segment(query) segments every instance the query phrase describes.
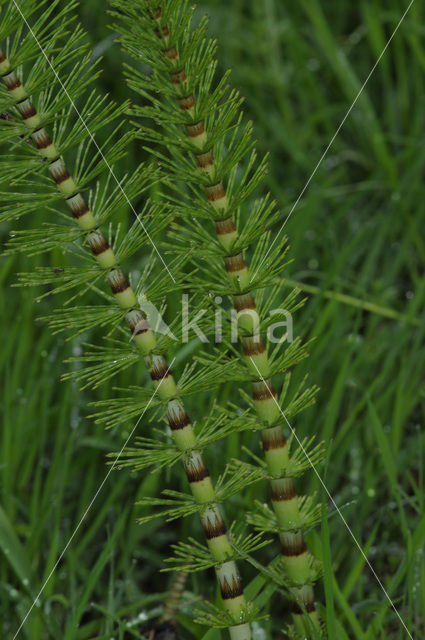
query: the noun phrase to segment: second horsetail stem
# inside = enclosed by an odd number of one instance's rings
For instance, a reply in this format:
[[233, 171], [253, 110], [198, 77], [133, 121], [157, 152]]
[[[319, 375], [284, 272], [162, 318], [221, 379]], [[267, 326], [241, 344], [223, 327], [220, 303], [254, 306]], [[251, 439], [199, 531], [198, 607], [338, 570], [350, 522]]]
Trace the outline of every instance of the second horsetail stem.
[[[254, 149], [251, 124], [243, 124], [240, 113], [241, 97], [227, 85], [227, 75], [217, 78], [215, 57], [216, 43], [208, 39], [206, 18], [192, 28], [193, 7], [173, 0], [141, 1], [129, 5], [121, 0], [112, 0], [111, 4], [120, 11], [115, 14], [123, 44], [133, 57], [153, 68], [150, 76], [128, 68], [129, 85], [149, 103], [132, 109], [137, 116], [152, 118], [164, 128], [162, 137], [143, 128], [140, 138], [163, 143], [167, 153], [159, 153], [162, 163], [177, 182], [188, 186], [191, 194], [185, 197], [185, 188], [180, 189], [182, 208], [191, 226], [180, 230], [182, 246], [189, 242], [201, 264], [203, 251], [223, 265], [212, 270], [209, 264], [203, 270], [205, 290], [214, 295], [230, 294], [237, 317], [242, 354], [238, 357], [251, 381], [252, 405], [261, 434], [264, 459], [270, 484], [271, 502], [279, 533], [282, 571], [291, 595], [292, 618], [295, 630], [301, 637], [312, 638], [321, 633], [321, 625], [315, 603], [314, 584], [319, 574], [319, 564], [312, 556], [304, 541], [304, 531], [318, 520], [318, 505], [297, 495], [293, 477], [299, 475], [283, 428], [284, 420], [276, 376], [287, 371], [289, 366], [284, 347], [272, 351], [263, 325], [264, 313], [257, 302], [257, 294], [274, 285], [276, 277], [284, 269], [285, 239], [270, 242], [270, 228], [277, 221], [278, 211], [268, 195], [252, 203], [249, 197], [267, 172], [265, 160], [259, 161]], [[291, 345], [294, 364], [307, 354]], [[172, 236], [178, 241], [179, 229]]]

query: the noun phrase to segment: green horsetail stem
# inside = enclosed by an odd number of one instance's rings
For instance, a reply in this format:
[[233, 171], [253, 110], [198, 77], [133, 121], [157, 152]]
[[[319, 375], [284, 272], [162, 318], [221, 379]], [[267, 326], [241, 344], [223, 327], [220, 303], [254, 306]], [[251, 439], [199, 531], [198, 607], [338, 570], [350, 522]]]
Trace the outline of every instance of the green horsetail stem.
[[105, 272], [107, 282], [118, 306], [127, 312], [125, 318], [135, 343], [142, 354], [154, 386], [160, 398], [167, 403], [167, 419], [177, 448], [186, 454], [183, 463], [192, 494], [197, 503], [204, 506], [200, 512], [201, 522], [213, 560], [217, 563], [215, 570], [225, 610], [236, 623], [228, 628], [232, 640], [251, 640], [250, 624], [244, 622], [247, 610], [240, 573], [235, 562], [227, 559], [234, 556], [225, 522], [220, 508], [216, 501], [216, 494], [207, 468], [200, 452], [196, 450], [196, 436], [183, 404], [177, 396], [176, 383], [164, 357], [153, 353], [157, 344], [155, 336], [144, 314], [139, 310], [136, 295], [127, 278], [117, 261], [115, 254], [98, 225], [83, 196], [79, 191], [64, 161], [49, 134], [42, 126], [42, 120], [25, 88], [4, 52], [0, 48], [0, 75], [21, 116], [40, 155], [46, 162], [48, 170], [56, 184], [80, 229], [85, 233], [85, 238], [97, 263]]
[[[313, 558], [306, 546], [303, 533], [304, 524], [301, 516], [300, 500], [291, 477], [282, 477], [282, 471], [288, 467], [289, 449], [282, 426], [273, 426], [281, 420], [281, 412], [277, 400], [277, 394], [269, 375], [270, 369], [266, 346], [260, 333], [259, 323], [252, 320], [258, 314], [254, 295], [249, 291], [233, 296], [233, 304], [239, 319], [239, 325], [245, 332], [241, 339], [244, 360], [251, 374], [258, 378], [252, 383], [253, 402], [261, 422], [271, 426], [262, 429], [261, 433], [264, 455], [268, 470], [276, 479], [271, 480], [271, 499], [274, 512], [280, 529], [281, 558], [285, 572], [291, 583], [290, 589], [293, 599], [291, 608], [295, 629], [304, 637], [311, 637], [312, 629], [320, 630], [320, 620], [315, 606]], [[185, 94], [185, 90], [191, 70], [184, 68], [180, 59], [178, 44], [174, 41], [171, 47], [172, 34], [168, 25], [162, 23], [162, 9], [158, 6], [149, 14], [155, 25], [155, 34], [163, 44], [162, 54], [176, 69], [169, 73], [170, 82], [176, 89], [176, 101], [179, 109], [192, 118], [191, 124], [186, 121], [184, 128], [194, 148], [193, 154], [199, 170], [210, 179], [210, 184], [205, 187], [205, 197], [217, 214], [215, 225], [217, 239], [227, 254], [224, 258], [224, 266], [230, 283], [238, 282], [241, 291], [250, 289], [250, 274], [242, 251], [235, 252], [231, 250], [240, 237], [232, 215], [228, 213], [228, 197], [223, 183], [215, 181], [214, 154], [204, 122], [196, 119], [196, 97], [193, 92]]]
[[176, 624], [176, 620], [180, 606], [181, 601], [187, 580], [188, 573], [184, 571], [179, 571], [174, 577], [172, 583], [171, 588], [167, 596], [163, 611], [160, 617], [159, 621], [163, 623], [168, 622], [174, 626]]

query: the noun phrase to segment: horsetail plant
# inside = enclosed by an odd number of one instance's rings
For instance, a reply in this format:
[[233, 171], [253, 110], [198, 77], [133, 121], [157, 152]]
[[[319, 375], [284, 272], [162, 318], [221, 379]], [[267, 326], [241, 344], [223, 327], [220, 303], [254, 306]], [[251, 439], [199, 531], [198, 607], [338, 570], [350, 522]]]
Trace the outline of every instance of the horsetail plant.
[[[84, 263], [62, 268], [45, 267], [21, 276], [23, 284], [53, 285], [52, 291], [68, 293], [75, 289], [72, 300], [89, 290], [99, 292], [108, 304], [96, 306], [66, 307], [50, 317], [54, 329], [68, 327], [75, 335], [91, 327], [100, 327], [121, 333], [120, 323], [123, 319], [131, 332], [131, 343], [127, 337], [114, 341], [114, 348], [97, 346], [96, 352], [80, 358], [89, 365], [77, 372], [79, 380], [95, 385], [142, 358], [154, 385], [154, 396], [141, 389], [137, 407], [143, 413], [149, 406], [163, 408], [174, 442], [171, 457], [165, 452], [166, 464], [182, 460], [193, 497], [176, 498], [176, 492], [168, 492], [173, 498], [172, 517], [199, 512], [210, 555], [203, 565], [214, 567], [225, 612], [214, 613], [220, 627], [228, 627], [232, 640], [249, 640], [251, 636], [249, 621], [254, 615], [244, 597], [241, 579], [235, 560], [239, 557], [231, 543], [220, 505], [224, 498], [259, 476], [254, 472], [233, 473], [229, 483], [222, 479], [218, 491], [214, 488], [201, 450], [228, 432], [226, 411], [220, 411], [206, 419], [203, 429], [196, 434], [183, 404], [183, 396], [218, 384], [223, 368], [221, 364], [188, 370], [177, 383], [164, 356], [167, 340], [156, 336], [137, 300], [142, 291], [145, 300], [161, 300], [171, 284], [162, 274], [154, 279], [150, 267], [135, 286], [131, 285], [120, 263], [151, 242], [157, 231], [170, 221], [168, 210], [163, 205], [148, 201], [143, 210], [143, 222], [138, 218], [121, 240], [111, 244], [101, 228], [129, 198], [138, 198], [159, 178], [156, 171], [140, 165], [131, 177], [116, 178], [112, 166], [124, 156], [133, 132], [117, 135], [128, 105], [117, 106], [88, 88], [97, 77], [97, 69], [91, 62], [83, 32], [75, 22], [73, 1], [62, 9], [59, 2], [24, 0], [17, 9], [13, 1], [2, 0], [0, 4], [0, 74], [4, 87], [0, 92], [1, 109], [6, 115], [0, 123], [0, 135], [3, 146], [3, 176], [11, 184], [9, 190], [3, 186], [0, 220], [9, 221], [44, 208], [56, 221], [40, 228], [12, 233], [9, 251], [21, 250], [31, 255], [57, 249], [68, 253], [73, 263], [82, 258]], [[91, 133], [113, 123], [115, 131], [100, 149]], [[138, 468], [144, 468], [158, 461], [151, 453], [153, 442], [146, 439], [145, 461]], [[264, 543], [257, 537], [247, 538], [244, 550], [251, 551]], [[77, 226], [71, 227], [71, 218], [57, 207], [64, 202]], [[71, 171], [64, 154], [75, 156], [75, 172]], [[179, 257], [171, 267], [179, 280], [178, 268], [185, 262]], [[21, 16], [34, 20], [28, 33]], [[79, 119], [73, 115], [77, 98], [81, 104]], [[108, 284], [112, 296], [101, 289], [102, 280]], [[111, 229], [118, 237], [121, 231], [110, 223]], [[240, 416], [239, 429], [244, 424]], [[101, 364], [93, 364], [97, 357]]]
[[[315, 638], [322, 633], [314, 596], [314, 584], [320, 573], [320, 566], [306, 547], [304, 532], [320, 519], [320, 509], [311, 498], [298, 496], [293, 479], [321, 458], [322, 446], [316, 444], [305, 460], [298, 451], [293, 451], [284, 434], [288, 424], [287, 419], [312, 401], [314, 390], [306, 390], [288, 407], [286, 398], [290, 377], [288, 373], [279, 397], [273, 378], [285, 372], [307, 354], [304, 347], [296, 339], [286, 350], [264, 337], [271, 326], [269, 312], [280, 288], [274, 284], [285, 266], [286, 238], [271, 239], [270, 230], [279, 218], [279, 212], [269, 194], [252, 202], [252, 194], [266, 174], [266, 160], [258, 160], [254, 147], [251, 123], [243, 124], [240, 93], [228, 87], [228, 73], [216, 80], [215, 42], [207, 38], [207, 19], [202, 19], [194, 29], [191, 25], [194, 6], [178, 0], [112, 0], [120, 38], [131, 56], [152, 68], [148, 76], [143, 69], [127, 67], [128, 83], [147, 103], [133, 108], [133, 113], [145, 121], [149, 118], [162, 125], [163, 134], [156, 128], [139, 127], [139, 137], [155, 146], [154, 153], [173, 179], [177, 188], [170, 196], [190, 222], [183, 231], [180, 222], [175, 225], [174, 242], [181, 240], [182, 252], [190, 245], [200, 274], [191, 284], [216, 296], [230, 295], [236, 312], [243, 351], [241, 355], [234, 348], [232, 377], [251, 381], [252, 399], [246, 398], [261, 432], [264, 460], [260, 465], [263, 476], [270, 480], [273, 514], [266, 508], [252, 519], [259, 529], [278, 531], [281, 545], [281, 566], [292, 597], [292, 611], [295, 633], [304, 638]], [[280, 306], [296, 308], [295, 295], [291, 294]], [[286, 316], [281, 313], [271, 319], [284, 321]], [[157, 149], [159, 145], [165, 146], [168, 154]], [[250, 253], [252, 257], [250, 269], [246, 257]]]

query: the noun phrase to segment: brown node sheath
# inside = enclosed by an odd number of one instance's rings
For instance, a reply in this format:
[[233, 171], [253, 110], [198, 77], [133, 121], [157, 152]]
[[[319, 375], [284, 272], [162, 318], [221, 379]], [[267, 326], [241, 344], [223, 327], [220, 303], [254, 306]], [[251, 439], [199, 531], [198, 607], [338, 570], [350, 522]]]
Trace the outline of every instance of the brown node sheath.
[[283, 480], [271, 481], [271, 495], [272, 501], [281, 502], [291, 500], [297, 496], [294, 484], [292, 479], [287, 479]]
[[97, 230], [98, 231], [90, 233], [87, 237], [87, 241], [93, 254], [96, 256], [101, 254], [105, 251], [109, 249], [110, 247], [105, 237], [101, 231]]
[[67, 204], [69, 207], [74, 218], [78, 219], [84, 215], [89, 211], [89, 207], [79, 192], [78, 194], [72, 196], [66, 199]]
[[225, 268], [226, 272], [234, 272], [241, 271], [246, 268], [246, 264], [244, 259], [242, 253], [238, 253], [238, 254], [231, 256], [224, 257]]
[[3, 79], [8, 90], [11, 91], [16, 88], [20, 86], [21, 86], [21, 82], [14, 71], [12, 70], [3, 75]]
[[190, 483], [200, 482], [201, 481], [210, 475], [208, 470], [203, 461], [201, 460], [196, 462], [184, 461], [184, 465], [187, 477]]
[[256, 355], [260, 355], [266, 351], [266, 347], [260, 335], [256, 334], [255, 336], [242, 337], [243, 351], [244, 355], [248, 357]]
[[297, 531], [296, 533], [282, 533], [280, 537], [281, 537], [281, 551], [283, 556], [289, 557], [293, 557], [298, 556], [306, 552], [307, 550], [306, 544], [303, 535], [301, 531]]
[[286, 440], [284, 434], [280, 428], [278, 432], [274, 431], [270, 434], [267, 429], [262, 431], [262, 443], [264, 452], [280, 448], [284, 448], [286, 445]]
[[186, 412], [184, 410], [180, 413], [176, 414], [175, 411], [172, 415], [167, 413], [167, 419], [170, 427], [173, 431], [176, 430], [182, 429], [190, 424], [190, 420]]
[[6, 56], [3, 51], [0, 51], [0, 63], [4, 62], [5, 59], [6, 61]]
[[239, 596], [243, 595], [243, 591], [241, 578], [239, 577], [233, 577], [230, 584], [225, 577], [222, 583], [220, 583], [220, 588], [221, 594], [223, 599], [228, 599], [235, 598]]
[[272, 399], [278, 396], [273, 386], [271, 379], [268, 379], [264, 381], [257, 381], [252, 383], [252, 393], [254, 401], [260, 401]]
[[136, 329], [137, 325], [145, 319], [141, 311], [135, 309], [128, 312], [125, 317], [127, 323], [133, 334]]
[[147, 332], [150, 328], [148, 323], [146, 319], [142, 319], [136, 326], [133, 331], [133, 335], [136, 336], [136, 335], [140, 335]]
[[183, 420], [186, 414], [184, 407], [180, 401], [174, 400], [168, 404], [167, 411], [167, 419], [178, 423]]
[[203, 120], [198, 122], [193, 124], [187, 125], [186, 126], [186, 130], [189, 137], [197, 137], [203, 133], [205, 132]]
[[247, 309], [256, 310], [256, 306], [255, 301], [251, 293], [245, 293], [247, 294], [236, 295], [233, 297], [234, 307], [237, 313]]
[[213, 166], [215, 161], [214, 159], [214, 155], [212, 149], [201, 154], [195, 154], [195, 157], [198, 167], [202, 169]]
[[206, 191], [207, 199], [211, 202], [213, 202], [219, 199], [224, 197], [226, 194], [224, 187], [222, 183], [223, 182], [220, 182], [213, 185], [205, 187]]
[[26, 98], [25, 99], [18, 103], [16, 105], [23, 119], [25, 120], [37, 114], [37, 112], [34, 106], [30, 100]]
[[172, 73], [170, 73], [170, 77], [172, 84], [177, 85], [183, 83], [187, 80], [187, 76], [184, 68], [180, 70]]
[[207, 539], [212, 539], [227, 534], [227, 529], [224, 521], [221, 517], [217, 517], [213, 523], [210, 519], [211, 518], [207, 518], [207, 522], [202, 522], [202, 526]]
[[127, 323], [132, 333], [132, 337], [142, 334], [146, 332], [150, 329], [149, 324], [147, 320], [144, 316], [141, 311], [135, 309], [128, 312], [125, 317]]
[[219, 220], [215, 221], [215, 228], [217, 235], [225, 235], [237, 231], [231, 215], [223, 220]]
[[171, 60], [175, 60], [178, 56], [177, 48], [174, 46], [168, 49], [164, 50], [163, 51], [163, 55], [169, 59]]
[[54, 175], [53, 177], [56, 184], [58, 185], [60, 184], [69, 178], [70, 178], [70, 175], [68, 171], [65, 167], [61, 172]]
[[150, 376], [152, 381], [156, 381], [164, 379], [171, 375], [171, 371], [169, 369], [165, 360], [161, 359], [154, 364], [150, 372]]
[[33, 131], [32, 138], [36, 144], [37, 149], [43, 149], [48, 147], [52, 144], [52, 140], [46, 131], [42, 128]]
[[112, 293], [116, 294], [124, 291], [130, 287], [129, 281], [121, 271], [115, 270], [111, 271], [108, 277], [108, 282], [111, 289]]
[[70, 178], [70, 175], [66, 167], [64, 167], [63, 170], [53, 176], [55, 183], [59, 185], [60, 184], [69, 178]]
[[181, 98], [178, 98], [177, 101], [179, 105], [182, 110], [188, 110], [192, 109], [195, 105], [195, 98], [193, 94], [193, 93], [189, 95]]

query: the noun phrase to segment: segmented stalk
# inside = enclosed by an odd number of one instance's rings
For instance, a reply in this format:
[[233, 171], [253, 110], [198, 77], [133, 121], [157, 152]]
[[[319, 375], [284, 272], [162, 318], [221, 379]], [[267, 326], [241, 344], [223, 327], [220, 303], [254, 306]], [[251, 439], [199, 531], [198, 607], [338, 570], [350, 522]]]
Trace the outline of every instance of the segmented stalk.
[[175, 444], [180, 451], [185, 452], [183, 463], [192, 494], [198, 504], [206, 506], [200, 511], [201, 522], [212, 557], [218, 564], [215, 569], [224, 607], [235, 622], [229, 629], [231, 640], [251, 640], [250, 624], [242, 623], [247, 609], [240, 575], [235, 561], [226, 559], [234, 555], [221, 509], [216, 502], [215, 490], [201, 452], [196, 450], [196, 439], [192, 425], [182, 402], [177, 396], [177, 387], [171, 371], [164, 357], [153, 353], [157, 344], [155, 336], [144, 315], [139, 309], [135, 293], [119, 264], [114, 253], [83, 196], [79, 191], [67, 166], [46, 129], [42, 125], [42, 120], [25, 88], [4, 52], [0, 48], [0, 75], [21, 116], [40, 155], [46, 162], [47, 168], [63, 197], [77, 225], [85, 234], [85, 239], [97, 263], [105, 272], [105, 276], [117, 305], [126, 312], [125, 318], [134, 342], [142, 354], [158, 396], [168, 404], [166, 414]]
[[168, 622], [174, 625], [176, 624], [176, 617], [177, 617], [186, 583], [188, 574], [184, 571], [180, 571], [175, 576], [172, 583], [171, 588], [166, 600], [163, 612], [160, 618], [160, 623]]
[[[292, 477], [282, 477], [282, 469], [287, 468], [289, 457], [288, 444], [281, 426], [272, 426], [281, 420], [281, 413], [272, 379], [268, 378], [269, 364], [266, 345], [259, 331], [257, 308], [254, 296], [250, 291], [233, 296], [233, 304], [238, 316], [238, 325], [245, 332], [241, 339], [244, 360], [249, 370], [257, 379], [252, 382], [253, 401], [259, 418], [271, 427], [264, 428], [261, 432], [264, 455], [270, 474], [278, 478], [271, 480], [271, 500], [280, 530], [281, 555], [285, 572], [293, 585], [290, 589], [293, 599], [291, 608], [295, 627], [300, 634], [310, 637], [311, 627], [320, 628], [319, 617], [315, 607], [312, 566], [312, 557], [306, 546], [303, 533], [303, 525], [300, 512], [300, 502]], [[172, 34], [168, 26], [162, 23], [162, 9], [158, 6], [149, 15], [155, 23], [155, 34], [163, 43], [162, 54], [175, 68], [169, 73], [170, 81], [176, 88], [176, 99], [178, 108], [191, 118], [193, 122], [184, 124], [185, 131], [191, 142], [197, 150], [194, 155], [199, 170], [209, 177], [211, 182], [205, 189], [205, 197], [219, 215], [215, 222], [216, 237], [226, 253], [224, 259], [224, 266], [230, 283], [238, 282], [241, 291], [250, 289], [250, 274], [242, 251], [235, 254], [232, 247], [237, 243], [239, 236], [232, 214], [228, 212], [228, 199], [223, 182], [214, 182], [214, 154], [204, 122], [195, 120], [196, 95], [192, 92], [185, 95], [184, 89], [192, 70], [184, 67], [180, 60], [178, 44], [174, 41], [171, 47]], [[305, 619], [306, 611], [309, 621]]]

